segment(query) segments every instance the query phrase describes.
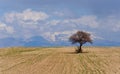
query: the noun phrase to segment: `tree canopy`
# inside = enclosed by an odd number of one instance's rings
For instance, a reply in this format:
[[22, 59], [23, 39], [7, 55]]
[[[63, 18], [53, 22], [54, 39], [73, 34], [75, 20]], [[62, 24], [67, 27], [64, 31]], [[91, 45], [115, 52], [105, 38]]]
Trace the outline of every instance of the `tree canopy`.
[[78, 53], [81, 52], [82, 52], [81, 46], [87, 42], [92, 43], [92, 40], [90, 36], [92, 34], [82, 31], [77, 31], [76, 33], [71, 36], [70, 36], [69, 40], [71, 40], [69, 41], [73, 43], [71, 44], [79, 43], [80, 45], [79, 50], [78, 48]]

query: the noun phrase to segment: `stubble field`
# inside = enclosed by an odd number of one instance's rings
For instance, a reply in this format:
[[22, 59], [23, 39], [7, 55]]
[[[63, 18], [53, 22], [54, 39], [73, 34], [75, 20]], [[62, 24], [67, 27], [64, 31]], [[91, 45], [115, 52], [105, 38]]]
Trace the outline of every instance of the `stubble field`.
[[15, 47], [13, 48], [1, 48], [0, 51], [0, 74], [120, 74], [120, 47], [83, 47], [83, 53], [78, 54], [74, 53], [75, 49], [74, 47], [55, 47], [51, 48], [43, 47], [45, 48], [40, 47], [32, 48], [19, 47]]

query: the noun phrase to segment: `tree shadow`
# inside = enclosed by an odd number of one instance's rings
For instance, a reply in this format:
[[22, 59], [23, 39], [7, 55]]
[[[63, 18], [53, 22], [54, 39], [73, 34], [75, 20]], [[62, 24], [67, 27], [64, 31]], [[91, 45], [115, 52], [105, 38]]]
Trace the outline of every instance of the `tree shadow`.
[[74, 52], [62, 52], [65, 54], [79, 54], [90, 53], [88, 52], [84, 52], [80, 53]]
[[65, 54], [78, 54], [75, 52], [62, 52]]

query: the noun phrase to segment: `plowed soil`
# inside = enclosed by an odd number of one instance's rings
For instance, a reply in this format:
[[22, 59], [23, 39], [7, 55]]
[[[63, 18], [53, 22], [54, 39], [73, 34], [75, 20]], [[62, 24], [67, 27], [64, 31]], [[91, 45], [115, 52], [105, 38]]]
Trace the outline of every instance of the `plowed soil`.
[[120, 48], [118, 47], [83, 47], [83, 53], [76, 54], [75, 52], [75, 48], [73, 47], [66, 47], [42, 48], [31, 48], [18, 47], [14, 48], [8, 48], [0, 49], [0, 74], [120, 74]]

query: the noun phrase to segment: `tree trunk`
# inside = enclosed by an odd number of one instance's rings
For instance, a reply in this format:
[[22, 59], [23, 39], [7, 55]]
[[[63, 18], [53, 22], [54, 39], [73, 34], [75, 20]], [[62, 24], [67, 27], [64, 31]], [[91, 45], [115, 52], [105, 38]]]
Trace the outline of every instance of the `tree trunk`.
[[78, 50], [78, 53], [82, 53], [82, 44], [80, 42], [80, 46]]

